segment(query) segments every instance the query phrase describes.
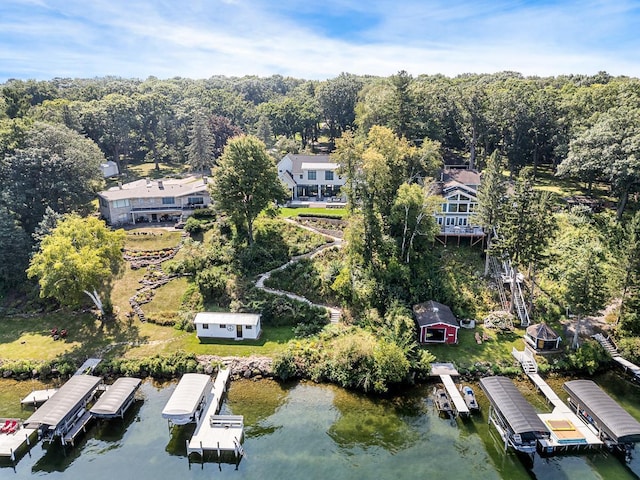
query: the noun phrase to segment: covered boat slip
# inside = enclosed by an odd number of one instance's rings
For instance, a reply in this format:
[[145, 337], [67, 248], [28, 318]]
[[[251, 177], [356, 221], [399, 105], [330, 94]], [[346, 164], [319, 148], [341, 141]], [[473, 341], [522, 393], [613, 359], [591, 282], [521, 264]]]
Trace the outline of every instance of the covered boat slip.
[[577, 413], [587, 418], [599, 430], [601, 438], [605, 437], [615, 444], [628, 444], [640, 442], [640, 423], [591, 380], [573, 380], [565, 383], [563, 387], [568, 393], [570, 402], [576, 409]]
[[211, 383], [209, 375], [201, 374], [189, 373], [184, 375], [181, 379], [162, 412], [162, 417], [168, 419], [171, 425], [183, 425], [197, 421], [198, 413], [201, 412], [208, 400], [211, 390]]
[[26, 427], [39, 429], [44, 439], [49, 440], [59, 436], [64, 440], [64, 436], [69, 432], [82, 414], [86, 405], [92, 400], [102, 379], [98, 377], [87, 375], [77, 375], [71, 377], [58, 391], [24, 422]]
[[491, 406], [489, 417], [501, 434], [505, 443], [505, 450], [509, 444], [519, 451], [527, 453], [535, 453], [537, 440], [550, 438], [550, 430], [540, 418], [531, 405], [518, 390], [509, 378], [498, 376], [484, 378], [480, 379], [480, 385], [490, 402]]
[[123, 377], [118, 379], [111, 385], [106, 390], [90, 410], [90, 413], [97, 418], [108, 418], [123, 417], [126, 411], [131, 405], [135, 398], [135, 394], [140, 385], [141, 380], [136, 378]]

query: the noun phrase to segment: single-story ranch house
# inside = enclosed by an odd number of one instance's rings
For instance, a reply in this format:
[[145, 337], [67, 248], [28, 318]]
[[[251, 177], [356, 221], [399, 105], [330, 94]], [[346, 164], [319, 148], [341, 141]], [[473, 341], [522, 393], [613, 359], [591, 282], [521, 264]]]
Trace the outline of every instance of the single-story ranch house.
[[261, 333], [261, 314], [245, 313], [215, 312], [201, 312], [196, 314], [194, 321], [196, 329], [196, 333], [199, 339], [208, 338], [237, 339], [237, 340], [248, 339], [258, 339]]
[[211, 201], [207, 186], [207, 178], [191, 176], [183, 179], [168, 179], [156, 180], [144, 179], [116, 186], [98, 193], [100, 214], [109, 225], [134, 224], [144, 222], [179, 221], [191, 215], [195, 209], [204, 208], [210, 205]]
[[433, 301], [428, 301], [413, 306], [413, 314], [418, 326], [418, 339], [419, 343], [437, 343], [456, 344], [458, 340], [459, 323], [455, 316], [449, 307], [443, 304]]
[[343, 177], [337, 174], [338, 164], [332, 161], [329, 155], [324, 154], [316, 155], [308, 155], [286, 154], [278, 163], [278, 176], [291, 193], [291, 200], [333, 199], [340, 196], [340, 188], [347, 182]]

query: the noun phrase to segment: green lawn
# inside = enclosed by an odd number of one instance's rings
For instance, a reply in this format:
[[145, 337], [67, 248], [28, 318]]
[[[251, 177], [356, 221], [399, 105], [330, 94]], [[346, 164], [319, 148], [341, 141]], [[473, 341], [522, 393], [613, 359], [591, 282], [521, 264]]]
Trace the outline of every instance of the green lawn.
[[188, 333], [169, 327], [164, 327], [148, 324], [142, 330], [151, 333], [150, 338], [165, 338], [163, 343], [153, 343], [131, 348], [125, 355], [130, 358], [142, 357], [160, 353], [170, 353], [177, 350], [183, 350], [200, 355], [237, 356], [247, 356], [254, 355], [269, 356], [285, 350], [287, 342], [294, 338], [291, 327], [264, 327], [260, 339], [238, 341], [234, 340], [212, 339], [202, 344], [194, 332]]
[[155, 250], [164, 248], [175, 247], [180, 243], [181, 233], [176, 231], [168, 231], [163, 229], [145, 228], [141, 228], [127, 232], [125, 239], [125, 248], [135, 250]]
[[347, 215], [347, 210], [344, 208], [294, 208], [283, 207], [279, 209], [279, 215], [285, 218], [289, 218], [297, 216], [303, 214], [307, 215], [330, 216], [338, 216], [342, 218]]
[[[459, 329], [459, 343], [455, 345], [430, 345], [426, 347], [432, 354], [436, 356], [437, 362], [453, 362], [459, 369], [468, 369], [478, 362], [487, 362], [493, 364], [500, 364], [504, 366], [513, 365], [517, 366], [517, 361], [512, 357], [511, 352], [514, 347], [519, 350], [523, 350], [524, 346], [523, 340], [524, 330], [516, 330], [512, 333], [504, 334], [498, 334], [494, 331], [479, 326], [474, 329]], [[490, 339], [479, 344], [475, 340], [475, 331], [482, 335], [483, 330], [489, 335]]]

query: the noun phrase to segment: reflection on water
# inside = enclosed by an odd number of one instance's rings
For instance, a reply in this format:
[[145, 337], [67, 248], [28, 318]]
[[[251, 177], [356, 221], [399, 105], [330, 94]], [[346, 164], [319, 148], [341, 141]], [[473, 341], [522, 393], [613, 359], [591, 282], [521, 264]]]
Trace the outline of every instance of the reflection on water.
[[[428, 397], [432, 386], [416, 387], [398, 397], [373, 399], [334, 387], [305, 383], [281, 385], [273, 381], [234, 381], [222, 411], [245, 416], [246, 432], [244, 445], [248, 456], [238, 465], [222, 464], [189, 465], [184, 447], [194, 427], [170, 429], [160, 413], [176, 385], [144, 382], [140, 390], [145, 402], [137, 402], [124, 419], [94, 424], [72, 449], [38, 444], [18, 463], [15, 473], [9, 468], [0, 468], [0, 478], [30, 479], [34, 473], [48, 479], [114, 479], [160, 480], [172, 478], [271, 479], [356, 479], [367, 478], [400, 480], [421, 478], [438, 479], [620, 479], [638, 478], [640, 467], [636, 459], [629, 468], [605, 452], [546, 458], [537, 457], [530, 468], [512, 452], [506, 452], [494, 429], [487, 425], [488, 406], [484, 396], [479, 396], [483, 412], [467, 420], [450, 421], [439, 417]], [[638, 387], [632, 386], [628, 392], [635, 396], [625, 401], [637, 402]], [[620, 377], [605, 377], [600, 382], [620, 382]], [[0, 380], [0, 390], [6, 385]]]

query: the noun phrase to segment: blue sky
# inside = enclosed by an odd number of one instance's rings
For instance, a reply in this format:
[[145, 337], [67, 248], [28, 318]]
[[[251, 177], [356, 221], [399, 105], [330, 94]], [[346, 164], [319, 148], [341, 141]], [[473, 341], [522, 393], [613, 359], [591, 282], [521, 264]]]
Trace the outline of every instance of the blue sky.
[[541, 76], [575, 73], [593, 74], [603, 69], [614, 75], [640, 76], [640, 0], [344, 0], [77, 0], [0, 0], [0, 83], [12, 78], [91, 77], [109, 75], [143, 78], [147, 76], [205, 78], [215, 75], [287, 75], [310, 79], [329, 79], [343, 72], [386, 76], [403, 69], [414, 75], [441, 73], [450, 76], [468, 72], [489, 73], [506, 70]]

